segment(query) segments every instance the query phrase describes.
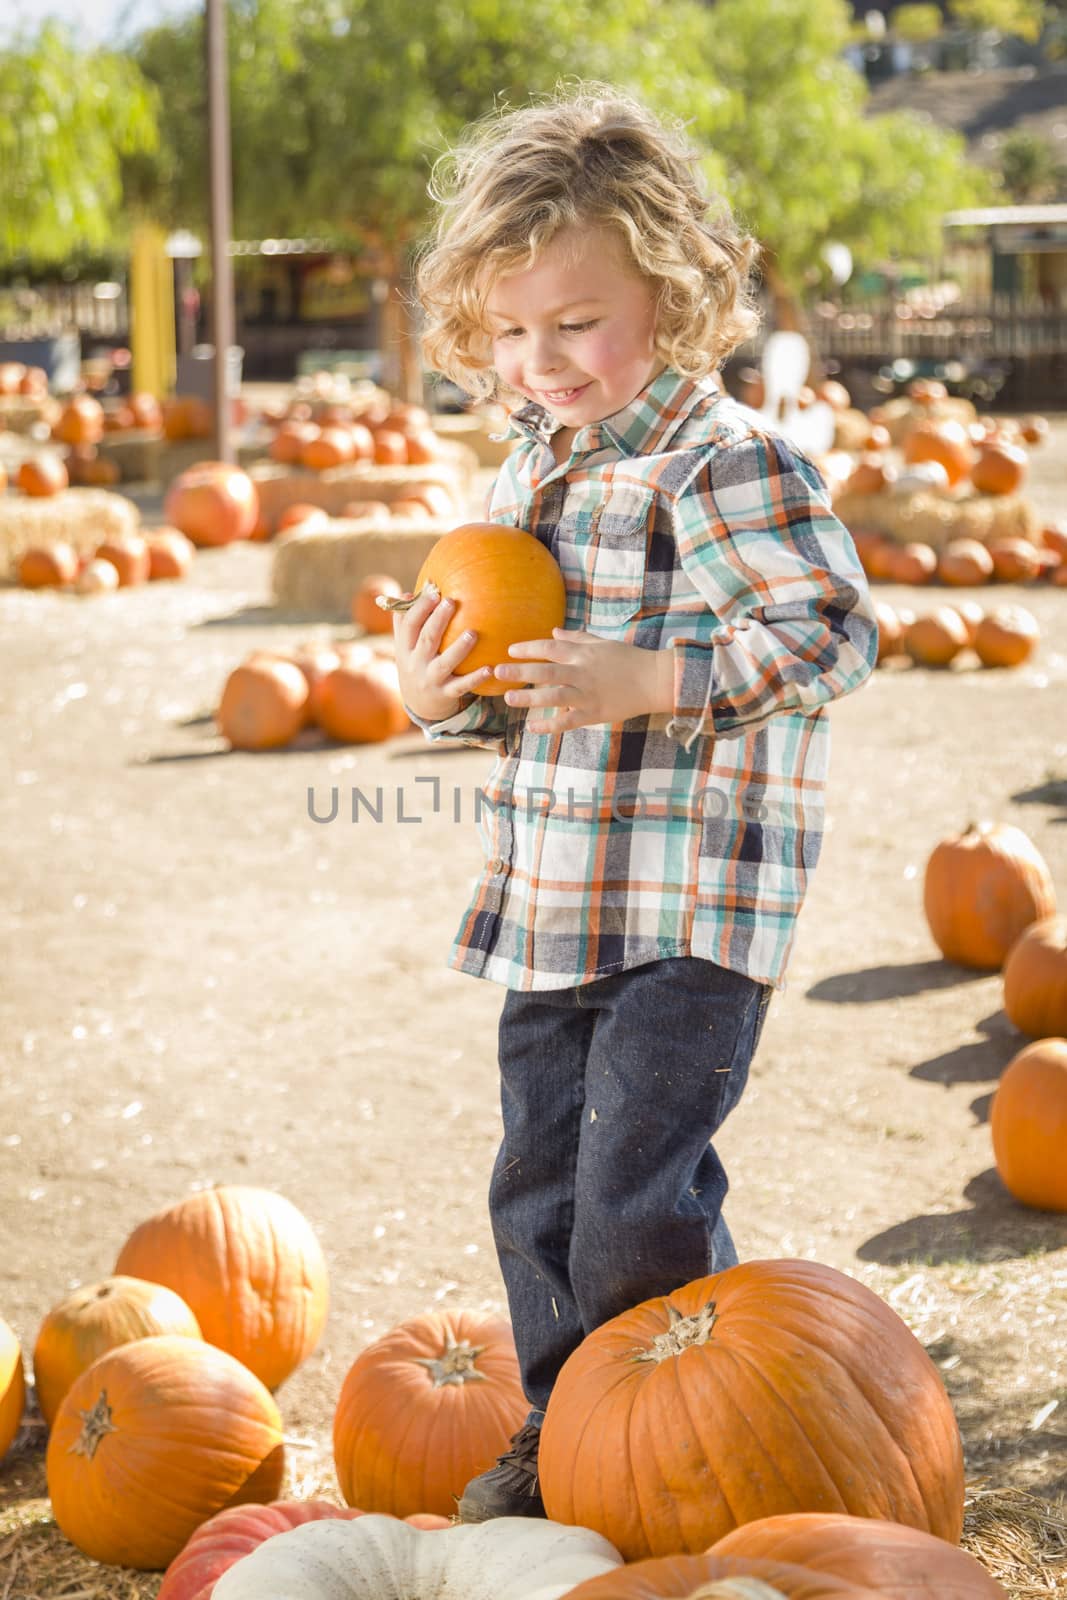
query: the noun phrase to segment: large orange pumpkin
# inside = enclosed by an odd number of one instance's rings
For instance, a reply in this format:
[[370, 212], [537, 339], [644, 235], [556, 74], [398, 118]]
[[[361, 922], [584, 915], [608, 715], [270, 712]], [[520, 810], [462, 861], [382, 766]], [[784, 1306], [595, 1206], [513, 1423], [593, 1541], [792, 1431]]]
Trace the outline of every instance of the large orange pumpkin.
[[262, 654], [249, 658], [231, 672], [225, 683], [216, 716], [219, 730], [235, 750], [264, 751], [279, 748], [290, 742], [306, 724], [309, 689], [306, 678], [295, 663]]
[[351, 656], [317, 682], [312, 701], [312, 713], [315, 721], [331, 738], [348, 743], [380, 742], [409, 730], [411, 725], [401, 697], [395, 664], [369, 653]]
[[1039, 1040], [1019, 1051], [1002, 1074], [995, 1092], [990, 1115], [992, 1143], [997, 1170], [1006, 1188], [1020, 1203], [1043, 1210], [1067, 1212], [1067, 1038], [1047, 1038]]
[[316, 1348], [326, 1320], [328, 1291], [326, 1263], [316, 1236], [299, 1210], [282, 1196], [263, 1189], [233, 1185], [197, 1192], [152, 1216], [135, 1229], [120, 1252], [114, 1271], [163, 1283], [180, 1295], [194, 1312], [205, 1340], [235, 1356], [270, 1388], [275, 1388]]
[[510, 1325], [501, 1319], [470, 1311], [423, 1313], [392, 1329], [359, 1354], [346, 1376], [335, 1413], [333, 1431], [334, 1461], [344, 1500], [368, 1511], [404, 1516], [423, 1510], [450, 1515], [468, 1480], [495, 1463], [528, 1414]]
[[1009, 952], [1004, 964], [1004, 1008], [1012, 1023], [1030, 1038], [1067, 1037], [1067, 915], [1051, 915], [1034, 922], [1021, 934]]
[[924, 880], [924, 910], [932, 936], [944, 957], [968, 968], [999, 971], [1016, 939], [1033, 921], [1053, 914], [1056, 908], [1055, 891], [1048, 867], [1034, 844], [1022, 830], [1012, 825], [985, 821], [969, 824], [962, 833], [949, 836], [936, 845], [927, 862]]
[[164, 502], [163, 513], [165, 521], [176, 527], [196, 545], [208, 547], [224, 545], [250, 536], [258, 519], [258, 494], [252, 479], [242, 469], [225, 463], [203, 462], [188, 469], [171, 483]]
[[750, 1261], [643, 1303], [593, 1330], [565, 1363], [550, 1396], [540, 1442], [539, 1477], [546, 1513], [554, 1520], [590, 1527], [606, 1536], [631, 1561], [652, 1554], [700, 1551], [742, 1522], [787, 1511], [837, 1511], [890, 1518], [958, 1542], [963, 1514], [963, 1454], [953, 1410], [935, 1366], [902, 1320], [872, 1291], [832, 1268], [808, 1260]]
[[1040, 627], [1033, 614], [1021, 606], [1005, 605], [994, 608], [985, 615], [975, 634], [973, 646], [983, 665], [989, 667], [1010, 667], [1022, 664], [1034, 654], [1040, 641]]
[[910, 464], [932, 461], [938, 462], [945, 468], [950, 486], [956, 486], [965, 480], [971, 470], [973, 455], [971, 441], [963, 425], [952, 420], [929, 420], [918, 423], [907, 435], [902, 446], [905, 461]]
[[[475, 644], [457, 669], [464, 674], [506, 661], [510, 644], [551, 637], [553, 629], [564, 625], [567, 597], [562, 572], [546, 546], [524, 530], [504, 524], [472, 523], [456, 527], [437, 541], [420, 570], [415, 587], [416, 596], [428, 584], [434, 584], [442, 596], [456, 601], [456, 608], [441, 640], [443, 650], [468, 629], [477, 633]], [[492, 676], [472, 692], [494, 696], [516, 686]], [[405, 601], [392, 608], [403, 609]]]
[[74, 1290], [48, 1312], [40, 1328], [33, 1353], [33, 1368], [38, 1405], [50, 1426], [62, 1400], [76, 1378], [105, 1352], [136, 1339], [164, 1334], [200, 1339], [200, 1328], [191, 1310], [177, 1294], [162, 1285], [130, 1277], [115, 1276]]
[[284, 1455], [280, 1414], [266, 1387], [233, 1356], [200, 1341], [168, 1334], [133, 1341], [105, 1354], [77, 1378], [62, 1401], [51, 1432], [46, 1459], [47, 1481], [54, 1516], [62, 1532], [88, 1556], [104, 1563], [150, 1569], [165, 1567], [201, 1523], [225, 1506], [275, 1499], [282, 1483]]
[[0, 1460], [4, 1457], [20, 1428], [25, 1404], [25, 1381], [20, 1344], [13, 1330], [4, 1319], [0, 1316]]
[[[324, 1500], [279, 1500], [267, 1505], [245, 1505], [222, 1510], [199, 1527], [169, 1566], [155, 1600], [211, 1600], [216, 1582], [229, 1567], [267, 1540], [308, 1522], [333, 1519], [351, 1520], [365, 1515], [362, 1509], [341, 1507]], [[417, 1514], [405, 1520], [420, 1528], [443, 1528], [450, 1525], [447, 1518], [430, 1514]]]
[[[770, 1585], [769, 1593], [807, 1600], [937, 1600], [1006, 1600], [1006, 1592], [975, 1558], [958, 1547], [925, 1532], [885, 1520], [834, 1514], [800, 1513], [763, 1518], [741, 1525], [704, 1554], [655, 1558], [624, 1567], [585, 1582], [570, 1591], [567, 1600], [694, 1600], [705, 1592], [727, 1594], [728, 1589], [704, 1591], [702, 1584], [751, 1578]], [[749, 1591], [738, 1585], [738, 1600]]]

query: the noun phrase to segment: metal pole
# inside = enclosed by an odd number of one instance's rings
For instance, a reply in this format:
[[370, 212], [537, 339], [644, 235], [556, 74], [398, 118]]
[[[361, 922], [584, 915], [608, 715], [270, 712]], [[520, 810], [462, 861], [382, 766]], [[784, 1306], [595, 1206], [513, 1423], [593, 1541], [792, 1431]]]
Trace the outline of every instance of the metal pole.
[[226, 43], [226, 0], [206, 0], [206, 61], [207, 65], [212, 277], [211, 282], [212, 325], [214, 344], [214, 395], [216, 460], [233, 461], [234, 455], [230, 435], [230, 400], [227, 381], [230, 349], [235, 340], [235, 323], [232, 266], [229, 251], [232, 228], [232, 196], [228, 74]]

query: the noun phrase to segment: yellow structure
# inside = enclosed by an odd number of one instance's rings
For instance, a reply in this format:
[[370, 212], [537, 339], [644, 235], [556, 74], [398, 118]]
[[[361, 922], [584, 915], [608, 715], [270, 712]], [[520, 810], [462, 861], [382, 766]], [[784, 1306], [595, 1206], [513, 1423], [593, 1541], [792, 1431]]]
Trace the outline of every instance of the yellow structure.
[[165, 250], [165, 230], [154, 224], [140, 224], [134, 230], [131, 258], [131, 329], [132, 383], [135, 391], [151, 393], [160, 399], [174, 389], [176, 370], [173, 264]]

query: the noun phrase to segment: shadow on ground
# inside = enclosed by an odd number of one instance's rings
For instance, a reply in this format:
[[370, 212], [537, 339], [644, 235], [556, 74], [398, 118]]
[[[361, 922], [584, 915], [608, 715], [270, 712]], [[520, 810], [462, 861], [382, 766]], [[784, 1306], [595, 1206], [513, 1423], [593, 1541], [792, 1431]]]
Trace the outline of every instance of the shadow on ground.
[[1012, 1025], [1003, 1011], [998, 1010], [977, 1023], [974, 1030], [983, 1037], [963, 1043], [950, 1050], [916, 1064], [909, 1071], [909, 1076], [921, 1081], [936, 1083], [946, 1086], [957, 1083], [981, 1083], [998, 1079], [1010, 1060], [1024, 1047], [1026, 1040]]
[[1022, 804], [1039, 804], [1061, 808], [1061, 814], [1049, 819], [1054, 824], [1067, 823], [1067, 778], [1056, 778], [1024, 790], [1018, 791], [1010, 796], [1012, 801]]
[[948, 988], [988, 977], [988, 973], [976, 971], [936, 958], [923, 961], [873, 966], [835, 975], [819, 981], [806, 991], [806, 998], [829, 1003], [870, 1003]]
[[1067, 1243], [1067, 1218], [1060, 1214], [1041, 1212], [1019, 1205], [1005, 1190], [994, 1167], [972, 1178], [963, 1192], [970, 1209], [944, 1214], [918, 1216], [896, 1224], [866, 1240], [855, 1252], [861, 1260], [889, 1265], [916, 1264], [933, 1266], [963, 1260], [977, 1262], [1006, 1261], [1062, 1249]]

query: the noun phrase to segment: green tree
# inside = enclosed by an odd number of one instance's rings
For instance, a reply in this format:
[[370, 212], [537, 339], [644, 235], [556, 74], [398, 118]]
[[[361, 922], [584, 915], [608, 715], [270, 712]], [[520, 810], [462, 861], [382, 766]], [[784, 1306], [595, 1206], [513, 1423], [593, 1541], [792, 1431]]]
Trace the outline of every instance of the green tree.
[[1067, 193], [1067, 165], [1058, 161], [1055, 150], [1049, 141], [1024, 129], [1015, 129], [1004, 139], [999, 152], [999, 166], [1001, 181], [1013, 203], [1043, 203], [1057, 200]]
[[952, 17], [963, 26], [1009, 34], [1033, 42], [1040, 37], [1049, 7], [1044, 0], [951, 0], [949, 11]]
[[941, 11], [935, 3], [900, 4], [892, 11], [891, 22], [893, 34], [901, 39], [917, 43], [926, 42], [935, 38], [942, 31], [943, 23]]
[[134, 63], [122, 56], [103, 50], [82, 52], [67, 31], [50, 21], [33, 37], [22, 37], [0, 52], [0, 260], [52, 263], [84, 251], [105, 251], [125, 235], [121, 162], [123, 155], [156, 147], [155, 95]]

